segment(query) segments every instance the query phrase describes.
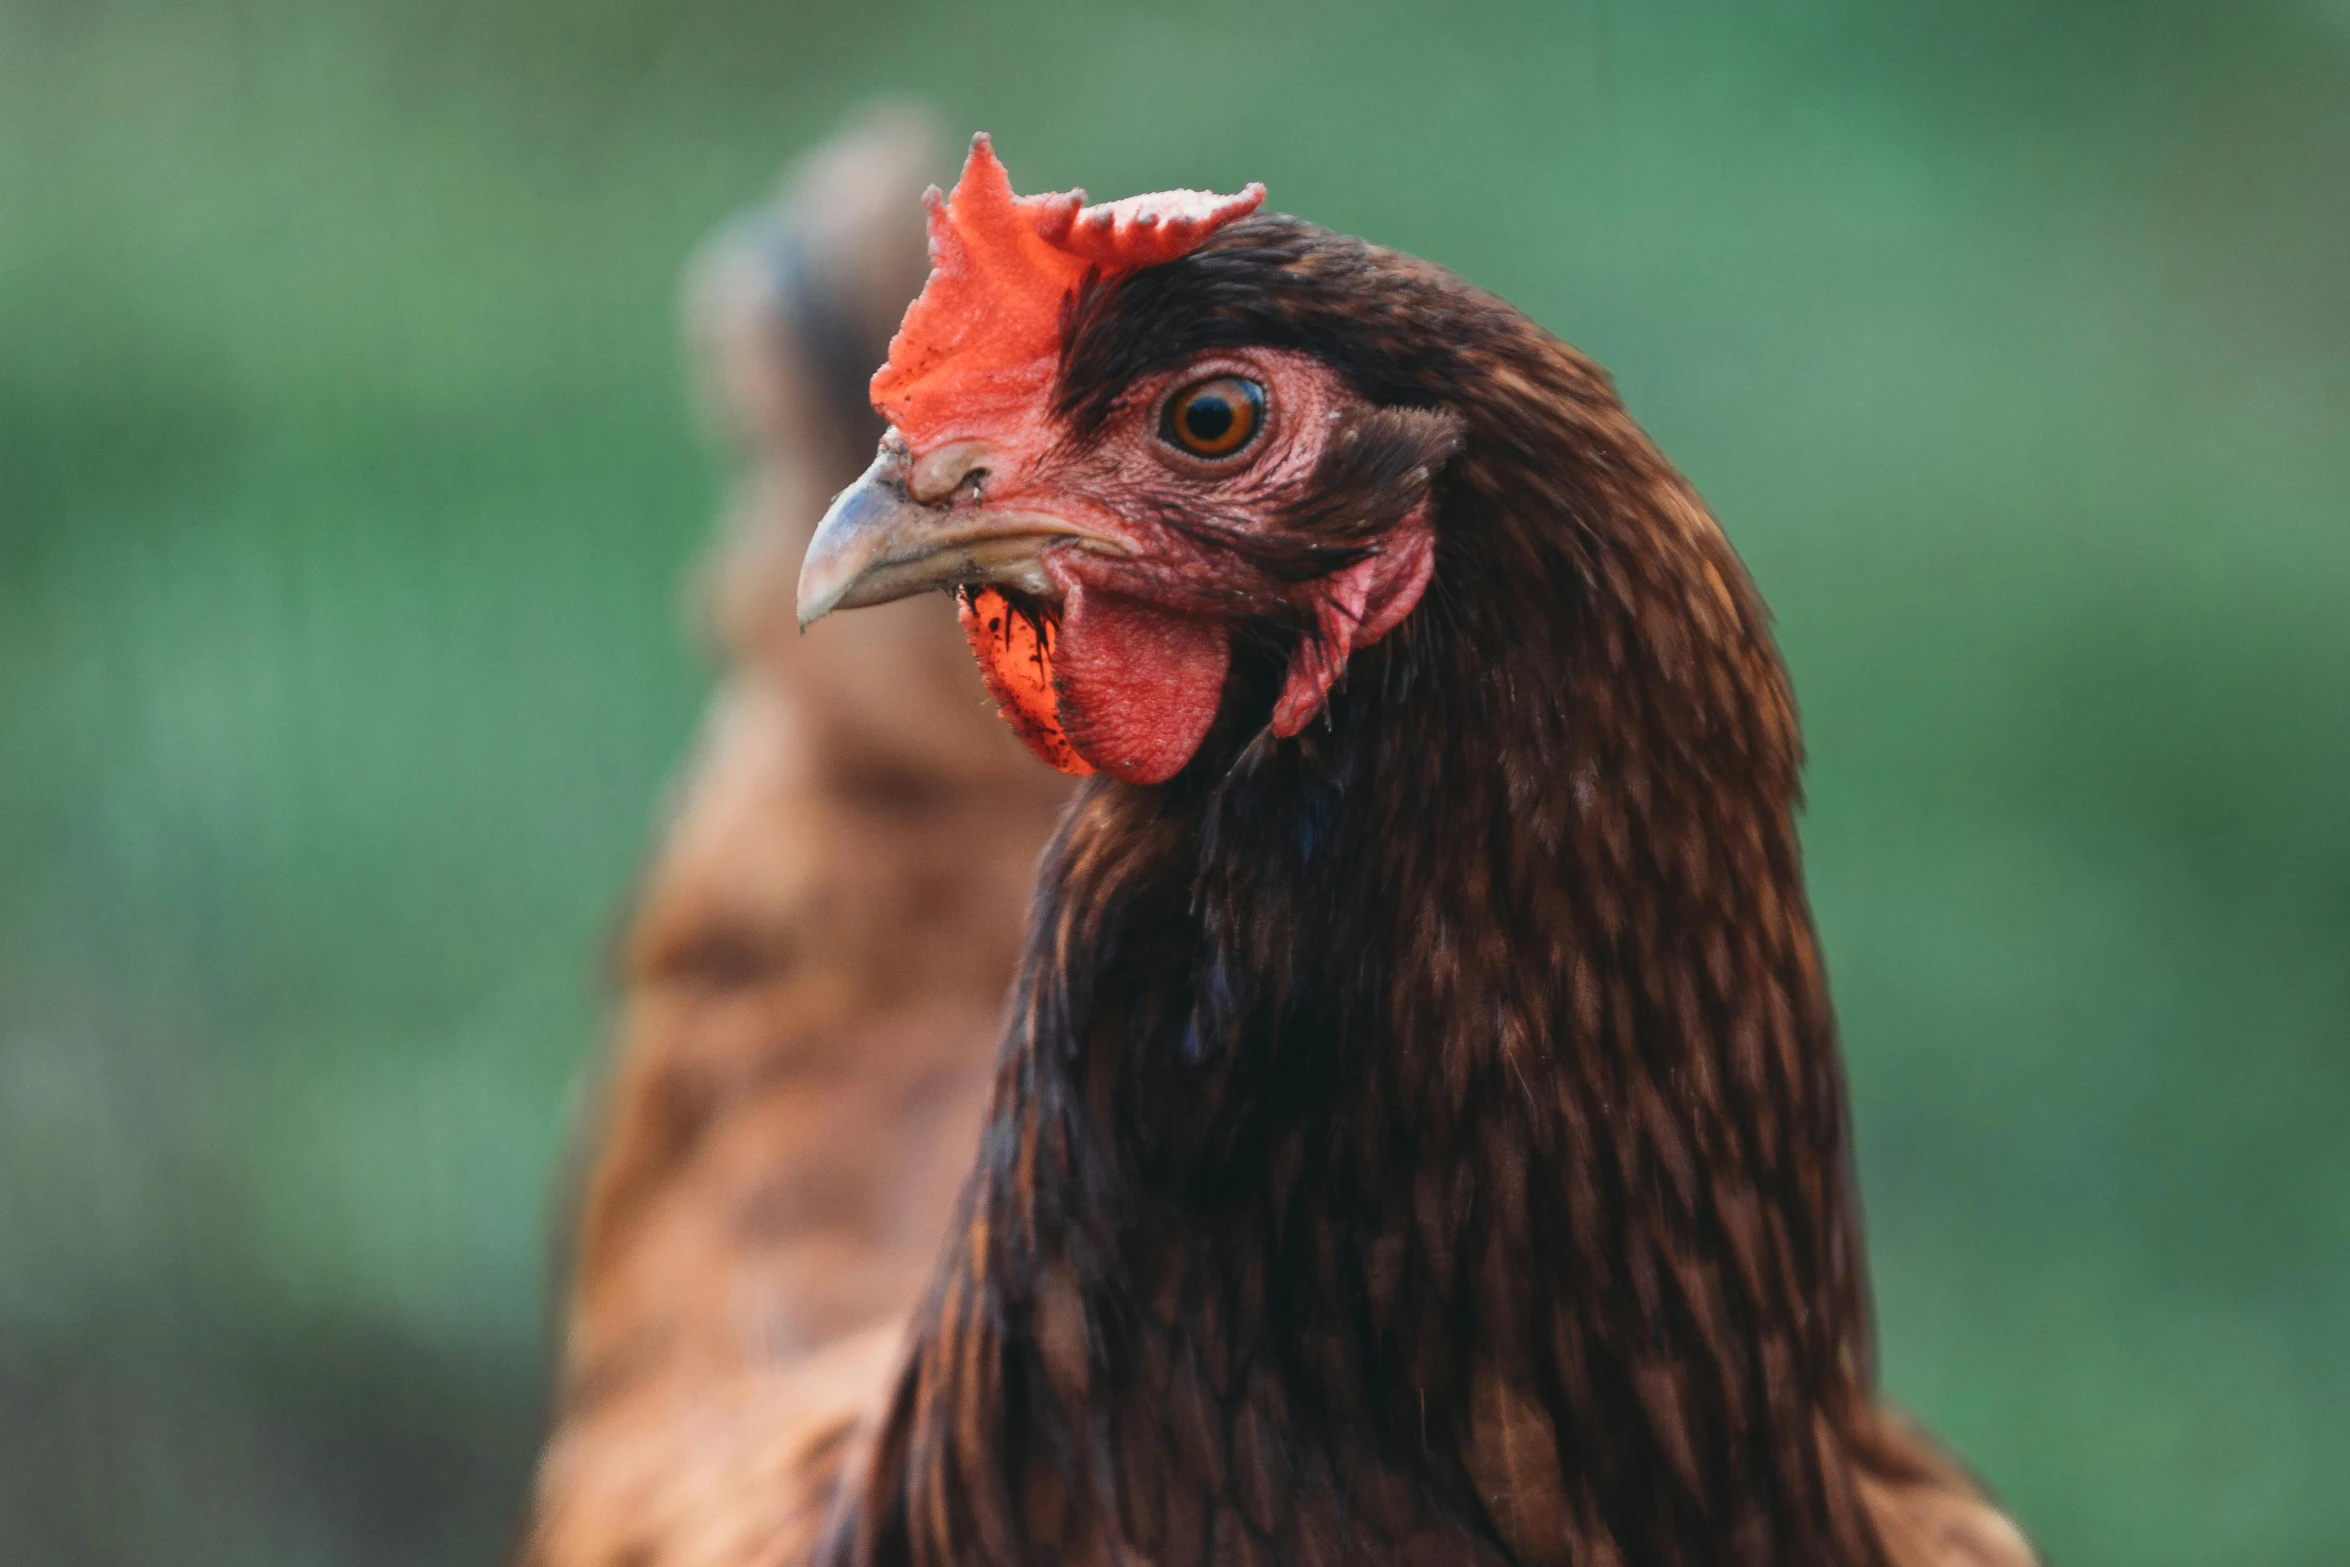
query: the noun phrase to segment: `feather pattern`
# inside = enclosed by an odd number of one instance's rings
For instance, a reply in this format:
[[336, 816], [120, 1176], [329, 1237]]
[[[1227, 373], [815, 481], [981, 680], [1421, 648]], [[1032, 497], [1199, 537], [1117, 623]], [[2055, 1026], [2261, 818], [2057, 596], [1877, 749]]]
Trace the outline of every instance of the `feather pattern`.
[[[1081, 439], [1133, 379], [1216, 347], [1269, 346], [1318, 354], [1377, 408], [1278, 531], [1228, 539], [1275, 583], [1309, 580], [1376, 546], [1377, 522], [1425, 499], [1435, 532], [1436, 573], [1418, 612], [1351, 662], [1321, 722], [1284, 741], [1267, 727], [1286, 664], [1310, 632], [1275, 588], [1237, 612], [1236, 653], [1218, 723], [1187, 769], [1159, 788], [1091, 781], [1047, 851], [980, 1161], [895, 1393], [844, 1477], [823, 1560], [839, 1563], [1572, 1562], [1586, 1567], [2028, 1561], [2024, 1546], [1960, 1475], [1878, 1413], [1841, 1065], [1795, 837], [1800, 744], [1793, 701], [1760, 598], [1706, 508], [1621, 408], [1604, 373], [1507, 306], [1428, 265], [1275, 216], [1231, 225], [1179, 261], [1080, 289], [1067, 308], [1056, 408]], [[1970, 1556], [1916, 1521], [1937, 1507], [2009, 1553]]]

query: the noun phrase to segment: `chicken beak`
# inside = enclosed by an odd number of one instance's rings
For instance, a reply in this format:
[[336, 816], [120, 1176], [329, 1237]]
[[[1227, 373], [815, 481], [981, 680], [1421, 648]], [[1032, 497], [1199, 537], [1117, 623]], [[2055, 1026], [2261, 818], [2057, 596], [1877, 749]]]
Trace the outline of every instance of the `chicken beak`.
[[982, 583], [1013, 586], [1040, 596], [1053, 590], [1041, 560], [1045, 548], [1067, 541], [1127, 554], [1124, 546], [1042, 512], [979, 505], [958, 486], [938, 504], [920, 501], [909, 491], [910, 462], [903, 448], [887, 441], [871, 467], [833, 500], [812, 536], [798, 583], [798, 619], [802, 630], [829, 612], [881, 604], [932, 589]]

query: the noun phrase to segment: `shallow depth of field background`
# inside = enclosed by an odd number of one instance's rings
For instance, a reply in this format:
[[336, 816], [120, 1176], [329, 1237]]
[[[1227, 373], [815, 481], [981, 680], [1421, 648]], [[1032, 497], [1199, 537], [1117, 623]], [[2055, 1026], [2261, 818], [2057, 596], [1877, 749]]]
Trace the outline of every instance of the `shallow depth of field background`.
[[1890, 1386], [1976, 1462], [2063, 1567], [2293, 1566], [2350, 1557], [2350, 5], [2091, 3], [1452, 6], [1026, 3], [1007, 10], [720, 0], [0, 0], [0, 1541], [22, 1564], [426, 1564], [491, 1560], [507, 1541], [541, 1415], [547, 1230], [568, 1114], [601, 1026], [601, 961], [702, 689], [678, 594], [722, 481], [679, 390], [672, 283], [689, 246], [855, 101], [882, 87], [926, 94], [955, 131], [989, 127], [1023, 189], [1269, 183], [1274, 204], [1450, 263], [1593, 351], [1719, 511], [1777, 610], [1810, 727], [1812, 880], [1847, 1032]]

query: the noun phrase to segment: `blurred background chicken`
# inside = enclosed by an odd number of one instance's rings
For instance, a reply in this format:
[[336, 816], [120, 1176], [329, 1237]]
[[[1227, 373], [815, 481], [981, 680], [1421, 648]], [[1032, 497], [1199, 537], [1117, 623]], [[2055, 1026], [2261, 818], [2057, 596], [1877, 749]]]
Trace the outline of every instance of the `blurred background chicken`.
[[[2338, 0], [1746, 5], [913, 5], [904, 0], [322, 0], [0, 4], [0, 1409], [0, 1560], [81, 1567], [442, 1567], [510, 1552], [546, 1439], [565, 1284], [545, 1267], [555, 1169], [597, 1118], [567, 1097], [616, 1033], [614, 929], [635, 914], [713, 685], [676, 605], [731, 476], [679, 392], [678, 270], [699, 243], [875, 92], [917, 90], [957, 132], [996, 131], [1028, 188], [1128, 192], [1264, 180], [1280, 205], [1474, 276], [1618, 372], [1627, 406], [1726, 517], [1779, 623], [1811, 754], [1802, 844], [1847, 1048], [1888, 1395], [1965, 1454], [2063, 1567], [2316, 1566], [2350, 1560], [2350, 1146], [2337, 1127], [2350, 1087], [2350, 615], [2350, 205], [2350, 15]], [[826, 622], [799, 648], [813, 662], [876, 609]]]
[[954, 618], [939, 603], [910, 603], [801, 639], [792, 596], [806, 539], [828, 496], [866, 466], [880, 429], [864, 387], [926, 269], [918, 194], [939, 161], [931, 126], [916, 110], [871, 110], [795, 170], [778, 200], [723, 231], [692, 269], [688, 320], [713, 411], [741, 455], [743, 470], [704, 588], [726, 670], [628, 930], [620, 1037], [589, 1144], [564, 1331], [557, 1427], [545, 1460], [527, 1557], [534, 1567], [706, 1567], [782, 1559], [811, 1518], [812, 1479], [847, 1422], [877, 1396], [970, 1164], [1038, 849], [1067, 790], [997, 722]]

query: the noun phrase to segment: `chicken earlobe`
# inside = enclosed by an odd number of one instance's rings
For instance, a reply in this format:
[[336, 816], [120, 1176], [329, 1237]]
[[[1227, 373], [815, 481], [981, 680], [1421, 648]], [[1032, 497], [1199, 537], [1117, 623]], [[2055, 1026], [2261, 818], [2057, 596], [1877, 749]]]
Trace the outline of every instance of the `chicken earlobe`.
[[1434, 569], [1434, 542], [1423, 504], [1376, 552], [1326, 578], [1316, 603], [1316, 628], [1294, 652], [1272, 719], [1273, 733], [1283, 739], [1294, 737], [1323, 710], [1330, 690], [1356, 649], [1372, 645], [1403, 621], [1422, 597]]

